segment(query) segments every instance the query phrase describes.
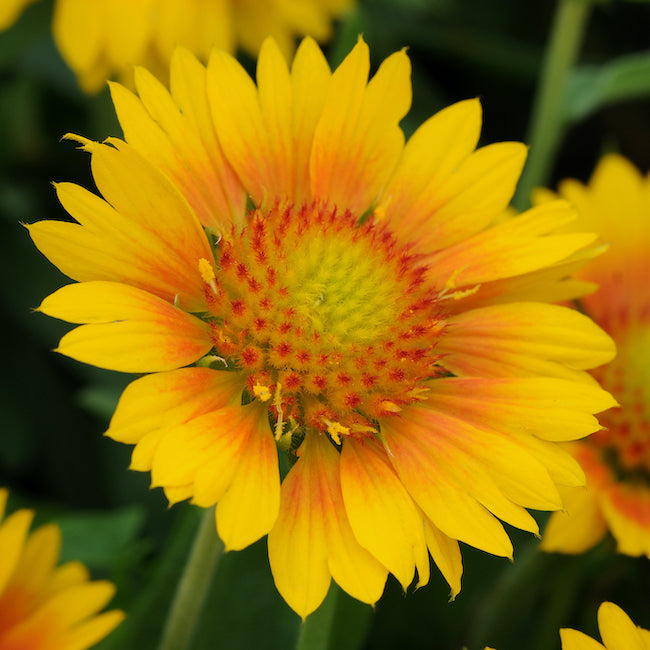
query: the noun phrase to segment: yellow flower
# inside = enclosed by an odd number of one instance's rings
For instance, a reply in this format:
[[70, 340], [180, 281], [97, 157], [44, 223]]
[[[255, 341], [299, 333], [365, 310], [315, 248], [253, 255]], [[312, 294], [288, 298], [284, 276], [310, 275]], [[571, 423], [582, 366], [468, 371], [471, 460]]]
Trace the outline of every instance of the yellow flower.
[[61, 541], [60, 529], [52, 523], [27, 534], [34, 514], [30, 510], [18, 510], [3, 520], [8, 493], [7, 489], [0, 489], [0, 649], [5, 650], [83, 650], [92, 646], [109, 634], [124, 618], [123, 613], [117, 610], [97, 614], [113, 598], [114, 586], [106, 581], [90, 582], [87, 569], [80, 562], [70, 562], [57, 567]]
[[635, 625], [625, 612], [618, 606], [610, 602], [603, 602], [599, 608], [598, 613], [598, 624], [603, 643], [602, 645], [581, 632], [566, 628], [560, 630], [562, 645], [562, 650], [650, 650], [650, 632]]
[[[166, 79], [173, 50], [178, 44], [188, 48], [201, 59], [206, 60], [213, 46], [232, 52], [239, 48], [256, 58], [264, 38], [272, 35], [285, 56], [290, 59], [294, 51], [296, 35], [310, 35], [322, 43], [330, 39], [332, 20], [341, 16], [354, 5], [355, 0], [190, 0], [55, 0], [52, 26], [55, 42], [64, 59], [77, 76], [80, 85], [85, 92], [94, 93], [104, 88], [107, 79], [116, 76], [124, 83], [132, 86], [132, 68], [134, 64], [143, 65], [162, 79]], [[9, 27], [16, 19], [23, 8], [35, 0], [2, 0], [0, 8], [0, 30]]]
[[7, 29], [17, 20], [24, 8], [36, 0], [3, 0], [0, 4], [0, 31]]
[[[600, 162], [588, 186], [569, 179], [560, 185], [559, 192], [579, 209], [579, 226], [595, 230], [610, 247], [603, 256], [580, 271], [580, 276], [599, 285], [600, 289], [582, 300], [585, 311], [612, 336], [618, 346], [618, 355], [611, 364], [592, 373], [622, 406], [605, 413], [602, 419], [603, 429], [583, 442], [573, 445], [572, 450], [587, 475], [587, 489], [568, 491], [565, 501], [568, 512], [554, 514], [546, 529], [542, 547], [549, 551], [580, 553], [595, 545], [610, 529], [622, 554], [650, 556], [650, 295], [647, 288], [650, 275], [650, 177], [643, 177], [627, 160], [617, 155], [609, 155]], [[551, 193], [540, 193], [541, 201]]]
[[[271, 38], [261, 47], [256, 85], [232, 56], [215, 50], [206, 69], [188, 51], [177, 49], [171, 64], [171, 94], [146, 70], [136, 70], [138, 97], [116, 83], [110, 88], [126, 141], [113, 138], [102, 144], [75, 137], [90, 154], [94, 177], [103, 199], [69, 182], [56, 185], [60, 201], [79, 224], [45, 221], [29, 226], [38, 249], [79, 284], [65, 286], [42, 302], [41, 312], [83, 325], [64, 336], [57, 350], [78, 360], [118, 371], [149, 373], [125, 389], [107, 434], [134, 447], [132, 468], [150, 473], [172, 503], [187, 498], [204, 507], [216, 503], [217, 529], [228, 549], [241, 549], [268, 533], [269, 558], [276, 585], [291, 607], [304, 617], [322, 602], [332, 578], [353, 597], [372, 604], [381, 596], [388, 571], [405, 587], [429, 580], [429, 552], [456, 594], [463, 571], [457, 539], [499, 556], [512, 557], [512, 544], [498, 519], [535, 533], [538, 525], [524, 508], [561, 509], [557, 485], [582, 485], [584, 476], [577, 462], [554, 442], [584, 436], [600, 428], [593, 415], [615, 402], [591, 381], [585, 370], [613, 358], [613, 342], [586, 317], [573, 310], [544, 302], [566, 295], [571, 256], [596, 238], [590, 234], [555, 234], [575, 216], [568, 204], [560, 200], [493, 226], [510, 199], [526, 153], [523, 144], [502, 142], [475, 150], [482, 120], [478, 100], [459, 102], [429, 119], [405, 145], [399, 122], [411, 106], [410, 63], [404, 51], [390, 56], [368, 82], [369, 50], [361, 39], [333, 74], [314, 40], [304, 39], [290, 68]], [[288, 456], [290, 469], [281, 484], [277, 449]]]

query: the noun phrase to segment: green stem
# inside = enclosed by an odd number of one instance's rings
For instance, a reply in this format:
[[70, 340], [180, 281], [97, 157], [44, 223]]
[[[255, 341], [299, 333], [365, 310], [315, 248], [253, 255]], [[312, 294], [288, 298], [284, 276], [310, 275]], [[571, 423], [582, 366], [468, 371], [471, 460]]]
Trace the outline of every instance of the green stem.
[[223, 550], [223, 545], [216, 532], [214, 508], [210, 508], [206, 512], [201, 522], [174, 597], [163, 632], [159, 650], [185, 650], [189, 648], [201, 611], [211, 583], [214, 571]]
[[527, 141], [530, 145], [529, 156], [520, 181], [514, 204], [520, 210], [525, 208], [529, 203], [530, 193], [533, 188], [546, 182], [566, 124], [564, 117], [561, 112], [562, 99], [568, 75], [575, 62], [588, 16], [591, 3], [584, 0], [559, 0], [556, 11], [533, 109]]
[[319, 609], [307, 617], [301, 626], [296, 650], [359, 650], [364, 644], [372, 621], [373, 609], [368, 605], [356, 600], [344, 592], [333, 580], [327, 596]]
[[325, 599], [318, 609], [307, 617], [301, 626], [298, 640], [296, 650], [327, 650], [330, 646], [338, 600], [340, 595], [340, 588], [333, 582]]

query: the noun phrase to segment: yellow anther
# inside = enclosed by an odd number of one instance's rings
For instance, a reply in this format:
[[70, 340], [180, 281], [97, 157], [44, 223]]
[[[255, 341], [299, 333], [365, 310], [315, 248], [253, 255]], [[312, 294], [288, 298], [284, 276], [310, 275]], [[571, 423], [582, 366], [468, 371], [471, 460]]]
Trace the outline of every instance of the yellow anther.
[[467, 297], [476, 293], [479, 289], [481, 285], [479, 284], [471, 288], [466, 290], [458, 291], [453, 292], [450, 296], [455, 300], [458, 300]]
[[478, 291], [481, 285], [480, 284], [468, 289], [456, 291], [458, 277], [464, 271], [466, 267], [463, 267], [454, 271], [445, 284], [445, 288], [440, 291], [438, 295], [438, 300], [447, 299], [459, 300], [468, 296], [472, 295]]
[[273, 403], [277, 413], [277, 420], [275, 426], [274, 436], [276, 441], [279, 441], [283, 434], [284, 423], [283, 416], [284, 414], [282, 406], [281, 395], [282, 386], [280, 382], [277, 382], [276, 387]]
[[382, 221], [386, 219], [387, 208], [390, 202], [390, 198], [389, 200], [378, 205], [374, 208], [373, 212], [373, 216], [376, 221]]
[[356, 433], [368, 433], [377, 434], [378, 430], [375, 428], [368, 425], [365, 425], [352, 423], [350, 429], [352, 431]]
[[268, 386], [262, 385], [258, 383], [253, 386], [253, 391], [255, 396], [263, 402], [268, 401], [271, 397], [271, 392]]
[[391, 412], [396, 413], [400, 412], [403, 409], [393, 402], [387, 400], [383, 400], [380, 404], [383, 410]]
[[456, 282], [459, 276], [464, 269], [464, 267], [454, 271], [447, 281], [445, 287], [446, 290], [454, 290], [457, 286]]
[[416, 387], [407, 392], [406, 396], [413, 399], [425, 399], [425, 395], [431, 390], [427, 387]]
[[214, 293], [217, 293], [216, 278], [214, 271], [211, 265], [208, 260], [204, 258], [200, 258], [198, 265], [199, 271], [204, 282], [210, 286]]
[[327, 419], [323, 418], [323, 422], [327, 425], [327, 431], [333, 441], [337, 444], [341, 444], [340, 435], [347, 435], [350, 433], [350, 429], [346, 427], [335, 421], [333, 422]]

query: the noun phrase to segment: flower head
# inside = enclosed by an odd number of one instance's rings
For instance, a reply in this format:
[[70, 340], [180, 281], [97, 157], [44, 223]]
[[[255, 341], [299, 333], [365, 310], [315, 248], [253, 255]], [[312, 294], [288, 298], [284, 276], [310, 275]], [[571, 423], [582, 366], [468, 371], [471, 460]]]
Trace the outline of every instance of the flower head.
[[[592, 414], [612, 406], [613, 399], [590, 381], [586, 370], [613, 357], [612, 341], [583, 314], [547, 303], [579, 288], [565, 278], [576, 262], [572, 255], [594, 240], [594, 235], [555, 233], [575, 216], [567, 203], [559, 200], [504, 223], [499, 217], [511, 196], [526, 153], [522, 144], [504, 142], [476, 150], [481, 120], [479, 102], [466, 100], [433, 116], [406, 143], [398, 124], [410, 106], [410, 63], [404, 51], [390, 56], [368, 82], [369, 51], [362, 39], [334, 73], [311, 38], [300, 45], [290, 70], [273, 39], [262, 46], [255, 84], [231, 56], [215, 50], [206, 71], [186, 50], [177, 50], [171, 63], [171, 94], [145, 70], [136, 70], [138, 97], [119, 85], [112, 85], [113, 100], [126, 138], [99, 144], [74, 136], [91, 155], [93, 174], [103, 199], [71, 183], [56, 186], [62, 204], [79, 223], [40, 222], [29, 227], [35, 243], [61, 270], [80, 283], [64, 287], [42, 302], [41, 312], [82, 325], [62, 338], [58, 351], [79, 360], [119, 371], [149, 373], [125, 389], [107, 434], [134, 447], [132, 468], [148, 472], [172, 502], [190, 498], [202, 507], [216, 503], [217, 530], [229, 549], [240, 549], [267, 534], [271, 568], [279, 591], [298, 613], [305, 617], [323, 601], [332, 577], [351, 595], [371, 604], [381, 596], [388, 571], [405, 587], [428, 582], [430, 553], [456, 595], [462, 571], [458, 539], [501, 557], [513, 555], [511, 543], [498, 519], [534, 533], [538, 527], [525, 508], [560, 509], [557, 486], [582, 484], [580, 465], [554, 442], [585, 436], [600, 427]], [[281, 483], [277, 452], [287, 456], [290, 469]]]
[[610, 365], [592, 372], [601, 384], [615, 396], [621, 406], [602, 415], [604, 429], [571, 448], [585, 470], [588, 490], [572, 490], [567, 495], [567, 513], [558, 513], [551, 518], [544, 537], [543, 548], [550, 551], [581, 552], [596, 544], [610, 529], [616, 539], [619, 551], [626, 554], [650, 556], [650, 297], [647, 290], [650, 267], [648, 244], [650, 240], [650, 178], [642, 176], [627, 160], [617, 155], [609, 155], [600, 162], [588, 186], [569, 180], [561, 183], [559, 192], [579, 209], [579, 225], [596, 230], [609, 247], [605, 254], [579, 272], [580, 277], [601, 286], [598, 291], [582, 299], [584, 310], [611, 335], [617, 344], [618, 355]]
[[562, 650], [596, 650], [600, 649], [607, 650], [623, 649], [628, 650], [650, 650], [650, 632], [635, 625], [626, 613], [618, 606], [610, 602], [603, 602], [599, 608], [598, 613], [598, 626], [603, 643], [602, 645], [581, 632], [569, 628], [561, 629], [560, 633], [562, 644]]
[[123, 613], [115, 610], [98, 614], [114, 595], [114, 585], [105, 581], [90, 582], [86, 568], [80, 562], [70, 562], [57, 567], [61, 538], [59, 527], [52, 524], [43, 526], [30, 534], [28, 532], [34, 513], [27, 510], [19, 510], [4, 518], [8, 491], [0, 488], [0, 649], [5, 650], [83, 650], [92, 646], [111, 632], [123, 620]]
[[[132, 86], [132, 68], [134, 64], [143, 65], [162, 79], [166, 79], [173, 50], [178, 44], [188, 48], [197, 56], [206, 61], [213, 46], [234, 53], [239, 47], [253, 57], [257, 56], [264, 38], [271, 34], [288, 60], [294, 52], [296, 36], [310, 35], [320, 42], [330, 40], [332, 20], [342, 16], [355, 4], [354, 0], [194, 0], [138, 0], [134, 2], [122, 0], [55, 0], [52, 29], [56, 44], [63, 58], [77, 76], [80, 86], [85, 92], [94, 93], [104, 88], [107, 79], [116, 76], [124, 83]], [[36, 0], [3, 0], [0, 7], [0, 30], [9, 27], [17, 18], [23, 8]]]

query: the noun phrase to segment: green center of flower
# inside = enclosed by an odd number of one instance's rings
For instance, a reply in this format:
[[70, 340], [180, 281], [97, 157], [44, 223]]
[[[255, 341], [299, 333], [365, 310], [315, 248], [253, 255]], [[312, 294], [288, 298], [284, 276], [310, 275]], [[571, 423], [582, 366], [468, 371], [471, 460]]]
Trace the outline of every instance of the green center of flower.
[[370, 242], [364, 239], [351, 241], [352, 237], [328, 237], [326, 233], [316, 232], [310, 234], [300, 246], [287, 251], [285, 283], [297, 316], [303, 318], [313, 332], [326, 339], [333, 345], [348, 345], [373, 343], [383, 339], [396, 317], [395, 311], [399, 305], [399, 286], [391, 276], [389, 265], [383, 264]]
[[418, 399], [423, 393], [422, 382], [438, 374], [436, 346], [442, 327], [438, 300], [425, 281], [425, 267], [389, 231], [368, 220], [361, 225], [353, 215], [314, 205], [297, 208], [288, 205], [251, 213], [247, 228], [222, 239], [215, 256], [217, 271], [213, 286], [206, 286], [211, 304], [210, 319], [216, 351], [224, 360], [247, 373], [250, 395], [269, 402], [273, 416], [298, 427], [312, 427], [329, 432], [335, 440], [341, 433], [365, 435], [376, 430], [376, 420], [398, 412], [402, 406]]
[[604, 429], [591, 436], [588, 440], [602, 449], [606, 458], [617, 473], [624, 476], [641, 478], [650, 482], [650, 326], [638, 326], [629, 329], [626, 337], [619, 337], [617, 356], [612, 363], [597, 371], [596, 376], [605, 388], [610, 391], [620, 403], [621, 407], [610, 410], [599, 416]]

